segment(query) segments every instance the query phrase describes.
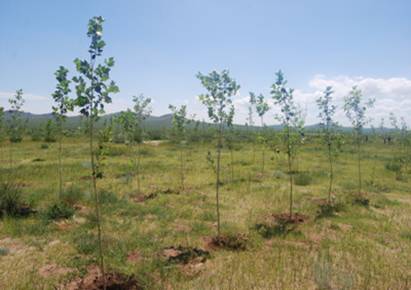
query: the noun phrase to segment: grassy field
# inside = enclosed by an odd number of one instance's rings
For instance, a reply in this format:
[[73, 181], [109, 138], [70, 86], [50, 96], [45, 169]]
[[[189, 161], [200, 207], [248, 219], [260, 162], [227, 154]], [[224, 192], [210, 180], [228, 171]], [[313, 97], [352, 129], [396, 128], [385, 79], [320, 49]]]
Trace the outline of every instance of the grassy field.
[[[256, 226], [270, 214], [288, 212], [288, 176], [286, 170], [286, 157], [283, 153], [266, 152], [265, 174], [260, 174], [261, 151], [257, 146], [254, 163], [251, 144], [243, 143], [234, 152], [234, 177], [232, 181], [229, 151], [223, 153], [223, 182], [221, 194], [222, 233], [244, 234], [247, 238], [247, 250], [236, 251], [211, 249], [209, 258], [205, 262], [183, 265], [169, 263], [162, 255], [164, 248], [178, 245], [204, 248], [209, 237], [216, 235], [215, 188], [215, 176], [206, 159], [207, 151], [215, 148], [210, 144], [187, 145], [184, 155], [186, 159], [186, 190], [179, 192], [179, 148], [171, 143], [150, 143], [142, 145], [142, 193], [153, 198], [142, 201], [136, 200], [137, 184], [132, 165], [135, 155], [124, 145], [107, 144], [102, 162], [104, 177], [98, 181], [102, 204], [104, 245], [107, 269], [135, 276], [146, 289], [411, 289], [411, 179], [408, 171], [400, 181], [386, 167], [396, 149], [395, 145], [383, 145], [379, 141], [364, 145], [363, 179], [370, 205], [366, 207], [351, 203], [357, 187], [356, 158], [354, 148], [346, 144], [336, 163], [335, 176], [335, 198], [344, 207], [334, 217], [316, 218], [319, 199], [326, 198], [328, 182], [328, 164], [322, 146], [313, 140], [303, 146], [298, 156], [298, 173], [296, 179], [295, 210], [309, 217], [306, 221], [286, 235], [263, 236]], [[64, 141], [64, 187], [76, 205], [76, 211], [72, 219], [57, 221], [47, 219], [45, 212], [57, 197], [58, 187], [57, 153], [58, 145], [51, 143], [47, 149], [38, 142], [25, 141], [20, 144], [13, 144], [13, 168], [9, 169], [9, 145], [2, 147], [1, 177], [14, 179], [22, 188], [24, 200], [36, 209], [37, 213], [24, 218], [3, 217], [0, 221], [0, 289], [55, 289], [86, 273], [89, 266], [97, 263], [96, 228], [90, 186], [87, 140], [69, 138]]]

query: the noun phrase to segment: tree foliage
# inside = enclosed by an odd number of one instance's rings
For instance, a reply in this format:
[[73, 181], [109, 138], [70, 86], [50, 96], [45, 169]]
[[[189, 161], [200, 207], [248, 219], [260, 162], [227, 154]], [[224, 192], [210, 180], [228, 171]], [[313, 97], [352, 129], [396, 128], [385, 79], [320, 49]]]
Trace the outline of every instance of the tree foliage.
[[25, 129], [25, 123], [21, 116], [21, 110], [25, 102], [23, 95], [23, 90], [19, 88], [16, 92], [14, 96], [9, 99], [10, 108], [12, 113], [8, 128], [9, 130], [9, 137], [10, 141], [14, 143], [22, 141]]

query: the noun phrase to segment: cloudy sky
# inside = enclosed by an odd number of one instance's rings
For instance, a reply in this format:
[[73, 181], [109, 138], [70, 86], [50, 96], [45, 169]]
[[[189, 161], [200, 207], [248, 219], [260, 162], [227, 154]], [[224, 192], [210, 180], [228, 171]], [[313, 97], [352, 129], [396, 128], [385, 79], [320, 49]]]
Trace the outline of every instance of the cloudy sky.
[[[312, 0], [275, 1], [263, 0], [150, 0], [130, 1], [76, 0], [66, 1], [44, 0], [38, 1], [0, 0], [0, 106], [8, 107], [7, 100], [18, 87], [24, 89], [26, 101], [24, 110], [36, 113], [50, 112], [51, 96], [55, 86], [53, 73], [59, 65], [66, 65], [74, 75], [73, 58], [87, 56], [88, 40], [86, 36], [87, 21], [91, 16], [100, 15], [106, 18], [104, 36], [107, 43], [104, 56], [115, 56], [116, 64], [112, 75], [122, 90], [107, 108], [110, 113], [131, 107], [131, 96], [143, 93], [154, 98], [154, 115], [168, 113], [168, 104], [187, 104], [190, 112], [200, 118], [206, 118], [206, 111], [196, 99], [204, 91], [195, 76], [200, 71], [204, 73], [214, 70], [228, 69], [242, 87], [235, 99], [237, 123], [245, 123], [249, 91], [261, 92], [269, 98], [269, 91], [276, 71], [280, 69], [285, 73], [289, 86], [294, 88], [296, 100], [306, 114], [306, 124], [318, 123], [315, 100], [328, 85], [334, 86], [335, 102], [341, 107], [344, 97], [353, 85], [358, 85], [366, 98], [376, 98], [376, 103], [371, 115], [376, 125], [391, 112], [404, 117], [411, 126], [411, 3], [406, 0], [348, 0], [344, 1]], [[273, 117], [276, 107], [266, 117], [266, 123], [275, 123]], [[344, 114], [340, 109], [337, 116], [340, 123], [347, 124]]]

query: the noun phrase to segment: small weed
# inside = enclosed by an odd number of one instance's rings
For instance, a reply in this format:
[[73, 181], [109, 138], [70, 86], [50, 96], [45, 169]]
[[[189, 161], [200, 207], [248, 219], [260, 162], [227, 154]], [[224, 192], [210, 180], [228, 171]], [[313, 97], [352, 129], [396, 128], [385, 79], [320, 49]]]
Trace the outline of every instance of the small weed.
[[341, 202], [334, 202], [328, 203], [325, 199], [324, 202], [323, 202], [318, 205], [319, 207], [317, 211], [317, 218], [331, 217], [336, 215], [335, 214], [343, 210], [345, 205]]
[[300, 172], [296, 174], [295, 173], [294, 179], [294, 183], [295, 185], [304, 186], [310, 185], [312, 182], [312, 177], [309, 173], [305, 172]]
[[264, 222], [256, 224], [255, 228], [260, 235], [267, 239], [276, 236], [281, 235], [285, 235], [295, 230], [298, 225], [305, 222], [308, 217], [298, 213], [294, 213], [290, 218], [290, 214], [284, 213], [282, 214], [274, 214], [269, 216]]
[[46, 210], [45, 215], [48, 220], [54, 220], [67, 219], [73, 216], [74, 212], [74, 209], [65, 203], [63, 202], [58, 202], [51, 204]]
[[17, 185], [10, 183], [2, 183], [0, 186], [0, 215], [19, 216], [26, 216], [34, 212], [29, 206], [23, 203], [22, 198], [22, 193], [20, 189]]
[[44, 150], [49, 149], [49, 145], [47, 144], [41, 144], [40, 147], [40, 149]]

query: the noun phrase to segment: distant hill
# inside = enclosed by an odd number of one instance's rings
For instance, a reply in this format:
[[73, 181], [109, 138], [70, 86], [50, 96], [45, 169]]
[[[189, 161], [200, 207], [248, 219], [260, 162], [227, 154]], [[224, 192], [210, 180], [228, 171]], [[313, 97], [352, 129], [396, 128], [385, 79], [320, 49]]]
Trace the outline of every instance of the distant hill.
[[[28, 127], [33, 128], [41, 126], [45, 124], [48, 120], [53, 119], [54, 121], [54, 117], [52, 113], [44, 114], [35, 114], [27, 112], [21, 112], [20, 115], [23, 120], [27, 120]], [[172, 114], [167, 114], [160, 116], [151, 116], [146, 119], [144, 123], [146, 127], [151, 129], [155, 129], [170, 128], [172, 121]], [[77, 116], [71, 116], [67, 117], [66, 124], [65, 126], [68, 128], [76, 128], [82, 125], [80, 124], [85, 121], [85, 117], [79, 115]], [[120, 114], [120, 112], [116, 113], [108, 114], [102, 116], [98, 121], [97, 126], [101, 125], [105, 122], [109, 121]], [[5, 119], [6, 121], [10, 119], [13, 112], [11, 111], [5, 111]]]
[[[145, 127], [148, 129], [166, 129], [172, 127], [172, 114], [166, 114], [161, 116], [151, 116], [147, 118], [144, 122]], [[27, 123], [30, 128], [42, 126], [49, 120], [54, 118], [53, 114], [50, 113], [46, 114], [35, 114], [27, 112], [20, 112], [22, 119], [27, 120]], [[71, 116], [67, 117], [66, 124], [66, 128], [78, 128], [85, 119], [83, 116], [77, 115], [79, 116]], [[97, 126], [101, 126], [104, 122], [108, 122], [120, 114], [120, 112], [102, 115], [97, 124]], [[320, 124], [314, 124], [305, 126], [306, 131], [313, 132], [318, 132], [321, 128]], [[339, 127], [339, 130], [343, 132], [351, 132], [353, 128], [349, 127]], [[283, 126], [279, 125], [270, 125], [269, 128], [276, 130], [281, 130]], [[5, 119], [7, 120], [11, 118], [12, 111], [5, 111]], [[237, 125], [234, 125], [236, 129], [245, 129], [247, 126], [235, 124]], [[371, 133], [373, 129], [369, 128], [365, 128], [364, 131], [366, 133]], [[393, 129], [385, 128], [384, 131], [388, 132], [393, 131]], [[251, 127], [258, 130], [261, 127]]]

